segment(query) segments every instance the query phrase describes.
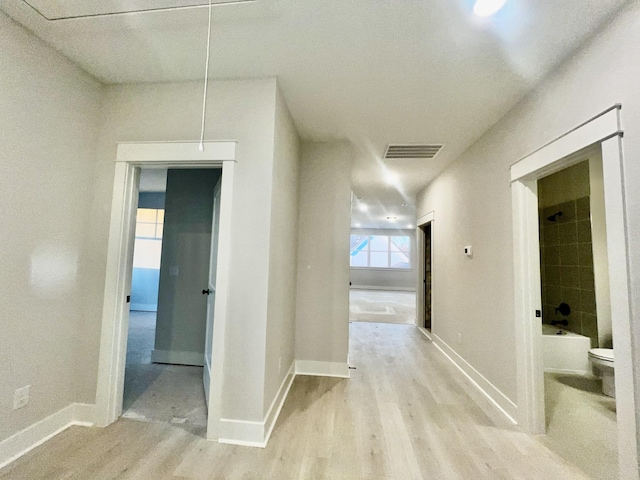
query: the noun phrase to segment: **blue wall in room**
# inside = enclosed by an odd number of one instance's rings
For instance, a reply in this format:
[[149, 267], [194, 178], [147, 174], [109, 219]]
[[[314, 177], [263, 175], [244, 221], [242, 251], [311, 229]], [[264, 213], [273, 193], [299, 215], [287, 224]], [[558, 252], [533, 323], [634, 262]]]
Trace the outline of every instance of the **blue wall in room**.
[[[160, 269], [137, 268], [133, 268], [132, 275], [131, 298], [131, 304], [130, 309], [140, 311], [157, 311], [159, 281]], [[145, 208], [164, 209], [165, 199], [165, 192], [141, 192], [139, 195], [138, 208]]]
[[134, 268], [132, 278], [131, 305], [131, 310], [146, 311], [157, 311], [158, 292], [160, 269]]

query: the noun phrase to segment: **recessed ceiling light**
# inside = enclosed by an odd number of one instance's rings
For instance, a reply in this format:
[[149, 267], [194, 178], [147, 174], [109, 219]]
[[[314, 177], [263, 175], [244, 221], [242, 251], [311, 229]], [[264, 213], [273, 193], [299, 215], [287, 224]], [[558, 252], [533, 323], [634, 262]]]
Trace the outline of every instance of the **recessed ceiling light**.
[[395, 222], [397, 219], [397, 217], [393, 216], [389, 216], [388, 215], [387, 220], [391, 222]]
[[366, 204], [362, 203], [359, 206], [359, 210], [363, 212], [366, 212], [368, 210], [368, 206]]
[[358, 228], [362, 225], [360, 223], [356, 223], [355, 226], [357, 228]]
[[407, 203], [403, 203], [402, 206], [402, 207], [406, 207], [409, 205]]
[[484, 17], [488, 17], [493, 15], [499, 11], [505, 4], [507, 0], [477, 0], [474, 6], [474, 12], [477, 16]]
[[414, 228], [412, 224], [408, 224], [410, 225], [407, 225], [408, 230], [409, 229], [413, 229]]

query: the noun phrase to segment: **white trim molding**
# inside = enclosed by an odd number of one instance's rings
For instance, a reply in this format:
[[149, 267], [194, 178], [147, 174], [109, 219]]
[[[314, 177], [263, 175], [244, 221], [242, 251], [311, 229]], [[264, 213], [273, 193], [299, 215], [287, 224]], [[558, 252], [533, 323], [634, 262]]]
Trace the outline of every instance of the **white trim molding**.
[[348, 363], [332, 362], [305, 360], [295, 360], [295, 369], [296, 375], [320, 376], [344, 378], [350, 378], [350, 371]]
[[579, 153], [595, 145], [601, 145], [604, 188], [612, 327], [616, 359], [615, 370], [619, 468], [620, 479], [640, 479], [638, 464], [639, 454], [637, 411], [634, 381], [637, 377], [633, 364], [632, 331], [632, 312], [628, 263], [628, 234], [624, 190], [622, 132], [620, 116], [621, 105], [617, 104], [511, 165], [511, 174], [514, 239], [514, 287], [519, 423], [527, 433], [539, 434], [545, 431], [543, 363], [541, 349], [540, 320], [535, 313], [541, 306], [537, 180], [580, 161]]
[[209, 392], [207, 438], [217, 438], [217, 429], [221, 416], [220, 412], [224, 358], [224, 332], [227, 319], [226, 302], [228, 273], [230, 269], [229, 258], [233, 177], [235, 163], [236, 141], [206, 141], [202, 152], [198, 147], [200, 142], [149, 142], [119, 143], [116, 156], [105, 281], [101, 338], [100, 345], [95, 418], [98, 425], [105, 426], [117, 420], [122, 412], [122, 407], [129, 305], [125, 302], [130, 290], [133, 252], [133, 237], [140, 167], [222, 168], [222, 179], [220, 229], [217, 269], [217, 277], [221, 284], [217, 294], [213, 340], [213, 353], [210, 385], [206, 386]]
[[204, 366], [204, 352], [178, 351], [160, 350], [154, 349], [151, 353], [151, 363], [175, 364], [180, 365], [201, 366]]
[[220, 427], [221, 437], [217, 439], [219, 443], [229, 444], [253, 447], [265, 448], [267, 444], [279, 415], [285, 402], [296, 375], [294, 370], [295, 361], [290, 367], [282, 382], [280, 387], [271, 404], [270, 407], [262, 421], [250, 421], [224, 418], [220, 420]]
[[78, 404], [75, 403], [68, 406], [32, 425], [20, 431], [0, 442], [0, 469], [34, 449], [68, 428], [75, 425], [82, 426], [93, 426], [94, 405]]
[[515, 425], [517, 416], [518, 408], [516, 404], [503, 393], [438, 336], [432, 333], [431, 338], [434, 344], [458, 369], [461, 372], [468, 378], [473, 386], [488, 399], [491, 406], [510, 423]]
[[428, 213], [421, 216], [417, 218], [416, 225], [418, 227], [425, 225], [435, 220], [435, 211], [432, 211]]
[[236, 141], [216, 141], [214, 142], [204, 142], [204, 148], [201, 152], [198, 147], [201, 142], [124, 142], [118, 143], [117, 152], [117, 161], [121, 162], [144, 163], [184, 162], [209, 164], [212, 160], [221, 161], [235, 161]]

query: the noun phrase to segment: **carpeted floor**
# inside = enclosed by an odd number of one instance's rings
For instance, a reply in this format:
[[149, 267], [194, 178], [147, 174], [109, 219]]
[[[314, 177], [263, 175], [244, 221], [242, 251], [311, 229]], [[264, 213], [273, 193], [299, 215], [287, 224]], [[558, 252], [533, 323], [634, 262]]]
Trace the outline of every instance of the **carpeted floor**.
[[155, 313], [131, 311], [130, 314], [123, 405], [123, 417], [143, 421], [172, 423], [194, 434], [204, 437], [206, 432], [206, 409], [202, 378], [203, 368], [190, 366], [154, 364], [150, 361], [155, 339]]
[[416, 296], [414, 292], [351, 289], [350, 292], [350, 309], [349, 320], [353, 322], [368, 322], [383, 323], [406, 324], [415, 324], [416, 310]]
[[594, 377], [554, 373], [545, 373], [545, 408], [547, 427], [547, 434], [539, 438], [550, 449], [588, 473], [592, 478], [601, 480], [610, 479], [618, 479], [618, 459], [616, 409], [615, 399], [605, 396], [602, 392], [601, 381]]

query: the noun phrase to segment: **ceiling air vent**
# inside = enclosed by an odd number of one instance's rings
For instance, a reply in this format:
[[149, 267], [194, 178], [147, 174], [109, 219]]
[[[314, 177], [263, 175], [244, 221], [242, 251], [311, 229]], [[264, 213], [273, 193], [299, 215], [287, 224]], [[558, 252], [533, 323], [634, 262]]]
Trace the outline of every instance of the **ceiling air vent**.
[[434, 158], [443, 147], [443, 145], [428, 144], [391, 144], [387, 146], [384, 158], [387, 159], [417, 159], [422, 158], [429, 159]]

